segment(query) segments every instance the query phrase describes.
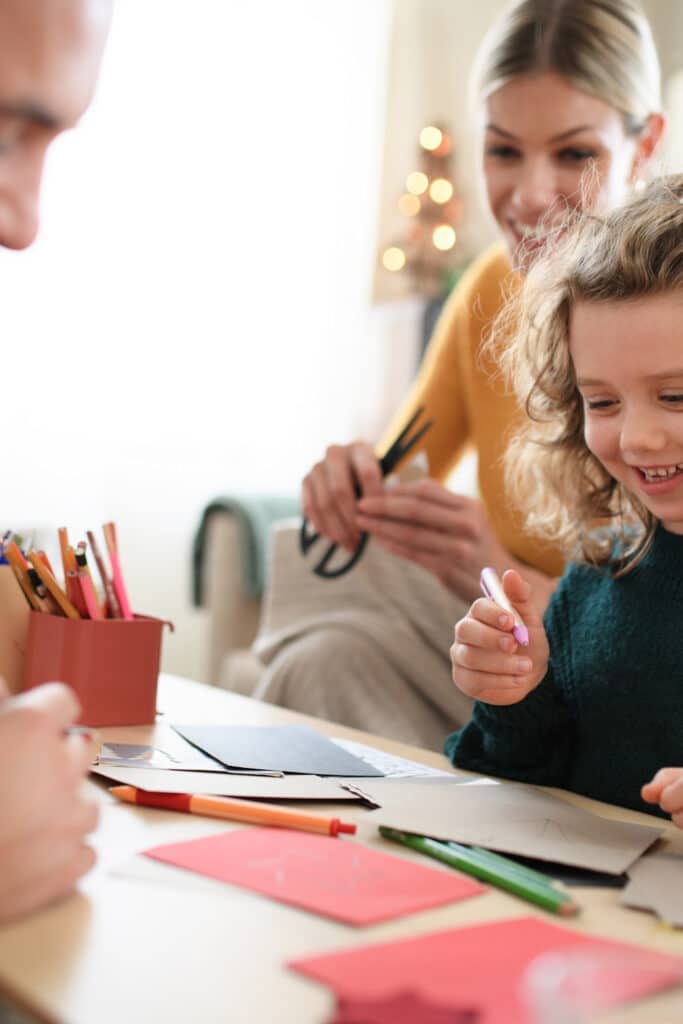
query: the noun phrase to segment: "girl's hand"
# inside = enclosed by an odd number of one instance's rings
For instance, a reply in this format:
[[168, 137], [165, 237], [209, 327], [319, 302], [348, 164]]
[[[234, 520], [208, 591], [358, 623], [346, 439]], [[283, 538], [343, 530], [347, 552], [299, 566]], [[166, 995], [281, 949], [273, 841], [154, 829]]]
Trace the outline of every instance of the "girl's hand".
[[673, 823], [679, 828], [683, 828], [683, 768], [666, 767], [658, 771], [652, 780], [642, 787], [641, 796], [646, 802], [658, 804], [664, 812], [671, 815]]
[[480, 598], [474, 602], [467, 616], [455, 625], [455, 641], [450, 651], [453, 679], [460, 690], [476, 699], [493, 705], [510, 705], [520, 702], [535, 688], [545, 675], [548, 663], [549, 649], [541, 615], [531, 596], [531, 586], [514, 570], [509, 570], [503, 575], [502, 582], [505, 593], [527, 627], [529, 634], [529, 645], [520, 646], [511, 634], [515, 624], [511, 614], [488, 598]]
[[302, 485], [302, 498], [303, 514], [320, 535], [339, 544], [351, 553], [356, 549], [361, 533], [356, 522], [356, 510], [359, 490], [362, 495], [371, 495], [382, 492], [383, 480], [378, 458], [371, 446], [364, 442], [355, 442], [344, 446], [336, 445], [328, 447], [323, 459], [314, 466], [304, 479]]
[[[501, 575], [505, 569], [518, 565], [500, 543], [490, 526], [482, 501], [453, 493], [433, 479], [426, 478], [418, 481], [391, 486], [370, 495], [369, 491], [358, 503], [357, 528], [369, 533], [384, 547], [393, 553], [417, 564], [431, 572], [452, 592], [464, 600], [473, 601], [480, 592], [479, 575], [482, 566], [491, 566]], [[532, 570], [525, 573], [532, 585], [537, 603], [544, 609], [556, 582], [539, 572]]]

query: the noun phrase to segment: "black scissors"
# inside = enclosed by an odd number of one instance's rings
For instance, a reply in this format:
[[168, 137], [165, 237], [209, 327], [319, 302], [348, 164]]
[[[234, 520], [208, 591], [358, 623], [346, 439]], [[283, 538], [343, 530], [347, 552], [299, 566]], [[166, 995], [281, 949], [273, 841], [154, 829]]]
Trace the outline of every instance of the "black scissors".
[[[433, 424], [433, 420], [428, 420], [410, 437], [406, 437], [424, 411], [424, 407], [419, 407], [379, 461], [382, 477], [389, 475], [403, 456], [413, 448]], [[328, 565], [333, 558], [338, 547], [336, 542], [330, 543], [320, 559], [313, 567], [313, 572], [322, 578], [331, 579], [344, 575], [356, 564], [362, 555], [367, 543], [369, 535], [365, 531], [361, 536], [356, 549], [342, 565], [333, 568]], [[320, 534], [311, 530], [307, 519], [305, 517], [301, 526], [299, 540], [302, 555], [306, 555], [311, 548], [320, 538]], [[355, 489], [356, 498], [361, 496], [360, 485], [356, 484]]]

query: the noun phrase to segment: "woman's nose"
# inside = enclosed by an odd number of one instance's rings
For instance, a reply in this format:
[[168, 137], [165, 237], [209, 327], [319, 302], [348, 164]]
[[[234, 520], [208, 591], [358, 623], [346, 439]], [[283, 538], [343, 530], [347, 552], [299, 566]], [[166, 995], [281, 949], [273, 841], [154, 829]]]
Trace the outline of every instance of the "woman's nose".
[[525, 158], [520, 164], [516, 183], [513, 193], [513, 201], [518, 212], [524, 216], [538, 218], [550, 210], [554, 202], [559, 198], [557, 174], [548, 160], [541, 157]]

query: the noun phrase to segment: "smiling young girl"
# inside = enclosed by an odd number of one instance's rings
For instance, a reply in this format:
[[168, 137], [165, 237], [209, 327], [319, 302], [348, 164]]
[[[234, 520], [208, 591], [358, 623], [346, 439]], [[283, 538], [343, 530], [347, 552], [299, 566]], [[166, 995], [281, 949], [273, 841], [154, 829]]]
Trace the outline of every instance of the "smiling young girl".
[[530, 417], [508, 452], [509, 480], [529, 511], [526, 525], [563, 546], [574, 558], [552, 598], [543, 621], [524, 576], [512, 569], [503, 577], [504, 589], [529, 629], [529, 646], [519, 647], [511, 635], [512, 617], [489, 599], [478, 599], [456, 627], [451, 655], [456, 686], [477, 699], [470, 723], [447, 739], [446, 750], [458, 767], [534, 783], [560, 786], [599, 799], [642, 810], [652, 801], [683, 827], [683, 768], [670, 768], [642, 789], [659, 769], [683, 764], [683, 215], [683, 175], [655, 182], [627, 205], [603, 219], [589, 217], [555, 252], [539, 261], [529, 275], [519, 303], [517, 336], [504, 355], [516, 392]]

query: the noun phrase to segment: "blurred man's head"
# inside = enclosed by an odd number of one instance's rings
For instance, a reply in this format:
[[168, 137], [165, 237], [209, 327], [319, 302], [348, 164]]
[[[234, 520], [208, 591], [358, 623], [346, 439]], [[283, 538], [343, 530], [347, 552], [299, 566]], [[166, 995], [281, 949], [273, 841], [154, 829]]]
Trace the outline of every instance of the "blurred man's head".
[[111, 14], [111, 0], [0, 0], [0, 245], [15, 249], [25, 248], [34, 240], [38, 227], [39, 194], [44, 160], [49, 143], [61, 132], [75, 126], [92, 98]]

